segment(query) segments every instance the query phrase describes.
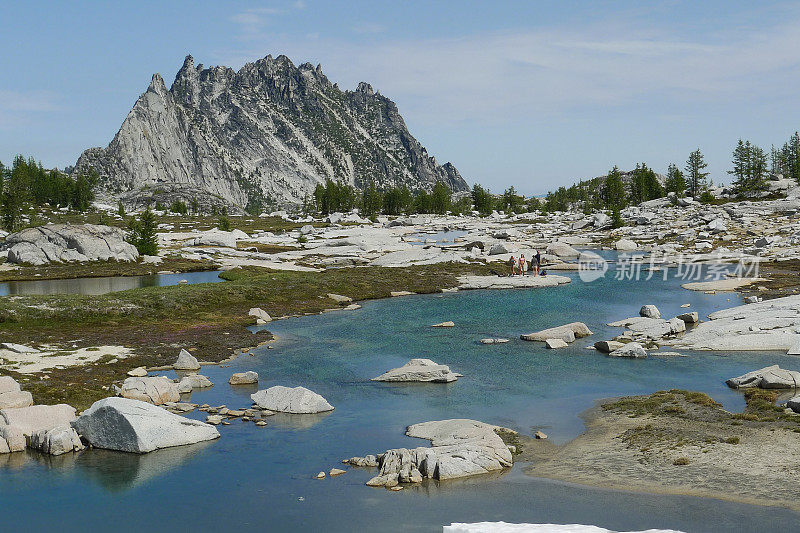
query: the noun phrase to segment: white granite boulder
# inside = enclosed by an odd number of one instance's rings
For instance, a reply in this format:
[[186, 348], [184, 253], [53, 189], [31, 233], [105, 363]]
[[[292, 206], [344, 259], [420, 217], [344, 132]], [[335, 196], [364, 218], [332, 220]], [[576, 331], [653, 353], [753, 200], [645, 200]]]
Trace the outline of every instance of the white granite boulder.
[[190, 371], [195, 370], [199, 370], [201, 366], [197, 359], [186, 350], [182, 348], [176, 361], [173, 365], [173, 368], [177, 370], [186, 370]]
[[79, 435], [94, 447], [133, 453], [147, 453], [158, 449], [186, 445], [219, 438], [219, 432], [211, 425], [171, 413], [160, 407], [136, 400], [124, 398], [110, 397], [96, 402], [71, 424]]
[[22, 391], [19, 384], [11, 376], [0, 376], [0, 409], [26, 407], [33, 405], [33, 401], [31, 393], [26, 391]]
[[621, 347], [612, 351], [607, 355], [614, 357], [637, 358], [647, 358], [647, 352], [641, 344], [636, 342], [630, 342]]
[[4, 425], [14, 427], [27, 437], [38, 431], [50, 429], [68, 424], [75, 419], [76, 411], [73, 407], [65, 404], [55, 405], [35, 405], [27, 407], [4, 409], [0, 410], [0, 426]]
[[195, 389], [211, 388], [213, 384], [208, 377], [198, 374], [190, 374], [183, 377], [177, 385], [178, 390], [180, 394], [190, 393]]
[[49, 429], [43, 429], [33, 433], [30, 437], [30, 442], [28, 447], [50, 455], [61, 455], [69, 452], [78, 451], [85, 449], [76, 431], [69, 425], [63, 425]]
[[735, 389], [744, 388], [783, 389], [796, 388], [800, 385], [800, 372], [782, 369], [777, 365], [773, 365], [747, 373], [741, 376], [726, 380], [726, 384], [730, 387]]
[[369, 460], [375, 456], [348, 459], [344, 462], [358, 466], [364, 466], [378, 463], [379, 473], [366, 483], [370, 486], [392, 487], [400, 483], [420, 483], [424, 478], [444, 480], [459, 478], [488, 473], [512, 466], [513, 458], [509, 448], [496, 432], [501, 428], [477, 421], [464, 419], [450, 419], [452, 420], [433, 421], [412, 425], [407, 428], [406, 435], [431, 441], [431, 447], [421, 447], [413, 449], [402, 448], [389, 450], [375, 457], [376, 461]]
[[180, 393], [178, 388], [174, 382], [167, 377], [160, 376], [156, 377], [129, 377], [124, 380], [119, 395], [125, 398], [133, 399], [148, 402], [156, 405], [160, 405], [167, 402], [178, 402], [180, 399]]
[[255, 317], [259, 325], [272, 321], [271, 316], [267, 312], [260, 308], [251, 308], [249, 311], [248, 316]]
[[14, 426], [0, 425], [0, 453], [8, 453], [24, 451], [26, 447], [26, 436], [20, 428]]
[[684, 335], [670, 342], [670, 346], [694, 350], [762, 351], [771, 350], [786, 352], [798, 342], [800, 326], [800, 295], [793, 295], [739, 306], [714, 312], [708, 315], [709, 320], [698, 324]]
[[615, 242], [614, 247], [617, 251], [634, 251], [638, 249], [638, 245], [633, 241], [629, 239], [621, 239]]
[[661, 318], [661, 313], [655, 305], [645, 305], [640, 308], [639, 313], [641, 317], [652, 318], [656, 319]]
[[563, 259], [568, 258], [577, 258], [580, 254], [580, 252], [565, 242], [557, 241], [553, 241], [547, 247], [544, 253], [556, 256]]
[[394, 382], [428, 382], [443, 383], [456, 381], [460, 374], [451, 372], [449, 366], [439, 364], [429, 359], [415, 358], [399, 368], [392, 369], [377, 377], [372, 379], [372, 381]]
[[300, 414], [310, 414], [331, 411], [335, 409], [322, 396], [304, 387], [296, 387], [274, 386], [267, 389], [259, 391], [251, 395], [251, 399], [261, 408], [277, 412]]
[[521, 335], [520, 338], [527, 341], [539, 341], [544, 342], [549, 339], [561, 339], [567, 343], [571, 343], [577, 338], [588, 336], [593, 334], [591, 330], [582, 322], [574, 322], [564, 325], [550, 328], [533, 333]]

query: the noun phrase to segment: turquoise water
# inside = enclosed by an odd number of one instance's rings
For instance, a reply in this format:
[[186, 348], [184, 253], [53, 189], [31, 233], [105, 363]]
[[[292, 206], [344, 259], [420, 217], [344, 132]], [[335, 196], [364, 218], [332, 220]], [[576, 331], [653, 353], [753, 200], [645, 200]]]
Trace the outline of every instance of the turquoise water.
[[[689, 497], [658, 496], [596, 489], [524, 476], [521, 463], [504, 474], [443, 483], [431, 482], [396, 493], [363, 486], [375, 470], [353, 469], [336, 479], [314, 480], [312, 475], [339, 465], [341, 458], [428, 443], [403, 436], [405, 427], [415, 422], [458, 417], [473, 418], [530, 432], [539, 428], [560, 443], [583, 431], [579, 414], [600, 398], [677, 387], [707, 392], [733, 410], [744, 406], [741, 395], [723, 385], [725, 379], [771, 363], [798, 369], [799, 359], [772, 353], [694, 354], [686, 358], [611, 359], [584, 347], [620, 332], [604, 323], [636, 314], [643, 303], [656, 303], [665, 316], [675, 316], [684, 302], [703, 314], [739, 303], [736, 295], [708, 295], [678, 289], [678, 280], [641, 282], [606, 279], [587, 284], [579, 282], [551, 289], [476, 292], [397, 298], [365, 303], [363, 309], [281, 321], [267, 326], [281, 337], [274, 349], [240, 357], [227, 368], [203, 367], [216, 386], [192, 396], [193, 402], [245, 407], [256, 387], [229, 387], [226, 380], [232, 372], [258, 370], [263, 388], [273, 385], [303, 385], [324, 395], [337, 409], [321, 416], [274, 416], [266, 429], [238, 421], [220, 428], [223, 437], [215, 442], [134, 456], [101, 451], [51, 458], [31, 453], [0, 457], [0, 511], [7, 530], [38, 530], [57, 523], [60, 530], [169, 531], [181, 530], [440, 531], [443, 523], [485, 521], [585, 523], [621, 530], [672, 528], [688, 532], [798, 529], [800, 515], [786, 510]], [[465, 375], [452, 384], [378, 384], [367, 380], [414, 357], [429, 357]], [[596, 334], [555, 352], [518, 340], [518, 335], [576, 320], [585, 321]], [[483, 346], [476, 341], [486, 336], [511, 338], [508, 344]], [[455, 328], [439, 329], [428, 325], [453, 319]]]
[[94, 277], [67, 279], [14, 281], [0, 283], [0, 296], [17, 295], [81, 294], [88, 295], [96, 295], [138, 288], [175, 285], [180, 283], [185, 279], [188, 284], [199, 283], [221, 282], [218, 271], [195, 272], [168, 274], [158, 274], [138, 276], [124, 276]]
[[432, 244], [434, 243], [424, 242], [429, 239], [439, 245], [451, 245], [455, 243], [455, 239], [462, 237], [469, 232], [462, 230], [449, 230], [445, 231], [430, 233], [420, 233], [414, 234], [411, 236], [421, 239], [421, 242], [416, 242], [412, 241], [408, 244], [417, 245], [423, 245]]

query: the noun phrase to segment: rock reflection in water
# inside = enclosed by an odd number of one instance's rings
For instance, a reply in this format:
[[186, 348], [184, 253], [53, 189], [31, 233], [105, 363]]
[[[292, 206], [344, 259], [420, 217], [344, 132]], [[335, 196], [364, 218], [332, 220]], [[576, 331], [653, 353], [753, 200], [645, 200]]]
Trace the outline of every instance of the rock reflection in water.
[[89, 449], [79, 452], [54, 456], [29, 450], [10, 454], [0, 454], [0, 469], [19, 469], [37, 464], [54, 473], [67, 474], [76, 473], [80, 476], [96, 483], [111, 492], [123, 492], [144, 484], [182, 465], [205, 451], [213, 442], [204, 442], [197, 444], [167, 448], [144, 454], [125, 453], [99, 449]]

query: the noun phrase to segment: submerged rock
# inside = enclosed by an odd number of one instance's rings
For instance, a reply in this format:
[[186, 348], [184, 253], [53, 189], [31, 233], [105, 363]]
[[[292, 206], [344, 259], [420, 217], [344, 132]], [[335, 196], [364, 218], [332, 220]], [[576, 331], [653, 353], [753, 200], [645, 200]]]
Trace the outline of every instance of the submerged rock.
[[254, 384], [258, 382], [259, 378], [258, 373], [251, 371], [247, 371], [242, 373], [235, 373], [230, 377], [229, 382], [230, 385], [237, 385]]
[[197, 359], [186, 350], [182, 349], [179, 354], [177, 359], [173, 366], [174, 369], [179, 370], [199, 370], [201, 366]]
[[322, 396], [304, 387], [296, 387], [274, 386], [267, 389], [259, 391], [251, 395], [251, 399], [261, 408], [277, 412], [300, 414], [310, 414], [331, 411], [335, 409]]
[[550, 328], [534, 333], [521, 335], [520, 338], [527, 341], [539, 341], [543, 342], [549, 339], [560, 339], [568, 343], [572, 342], [577, 338], [588, 336], [593, 334], [591, 330], [582, 322], [574, 322], [560, 326]]
[[120, 395], [125, 398], [133, 399], [148, 402], [156, 405], [160, 405], [169, 402], [178, 402], [180, 399], [180, 393], [178, 388], [172, 380], [162, 376], [156, 377], [129, 377], [124, 380], [121, 388]]
[[135, 453], [146, 453], [162, 448], [185, 445], [218, 438], [220, 434], [214, 427], [199, 421], [185, 418], [148, 403], [132, 399], [111, 397], [96, 402], [71, 424], [78, 434], [93, 446], [106, 449]]
[[561, 338], [555, 339], [547, 339], [545, 342], [546, 347], [549, 349], [556, 349], [565, 348], [569, 345]]
[[494, 344], [501, 344], [508, 343], [510, 339], [502, 338], [484, 338], [479, 340], [480, 343], [485, 345]]
[[446, 328], [453, 327], [455, 326], [454, 322], [450, 321], [446, 321], [444, 322], [438, 323], [431, 326], [431, 327]]
[[456, 381], [460, 374], [452, 373], [448, 365], [440, 365], [429, 359], [416, 358], [411, 360], [401, 367], [390, 370], [383, 374], [371, 380], [373, 381], [394, 382], [438, 382], [443, 383]]

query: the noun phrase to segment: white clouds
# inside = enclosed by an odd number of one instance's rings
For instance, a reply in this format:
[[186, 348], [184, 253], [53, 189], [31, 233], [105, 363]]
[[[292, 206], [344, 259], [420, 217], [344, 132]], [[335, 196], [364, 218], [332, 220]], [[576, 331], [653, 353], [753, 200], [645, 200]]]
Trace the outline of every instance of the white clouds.
[[56, 103], [56, 95], [50, 92], [36, 91], [29, 92], [9, 91], [0, 90], [0, 128], [6, 128], [15, 127], [25, 123], [34, 114], [46, 113], [54, 111], [58, 109]]
[[260, 36], [263, 29], [270, 23], [272, 19], [286, 14], [292, 10], [302, 10], [306, 8], [306, 4], [304, 0], [296, 0], [284, 8], [270, 7], [263, 7], [249, 8], [237, 13], [230, 17], [230, 20], [239, 26], [240, 33], [239, 37], [245, 40], [251, 40]]
[[[303, 42], [271, 35], [251, 41], [247, 50], [221, 55], [241, 65], [241, 58], [252, 60], [267, 54], [285, 53], [297, 62], [321, 62], [326, 73], [343, 87], [353, 87], [362, 79], [403, 104], [403, 112], [420, 119], [439, 122], [516, 120], [530, 116], [553, 116], [569, 110], [624, 105], [634, 100], [656, 104], [729, 100], [736, 101], [765, 96], [765, 79], [780, 80], [779, 84], [769, 85], [769, 97], [786, 97], [800, 81], [797, 51], [800, 47], [800, 21], [792, 20], [775, 27], [746, 31], [736, 28], [694, 40], [667, 33], [663, 28], [611, 28], [607, 26], [534, 30], [522, 32], [488, 33], [449, 39], [388, 40], [370, 45], [326, 38]], [[361, 34], [373, 26], [363, 25]]]

